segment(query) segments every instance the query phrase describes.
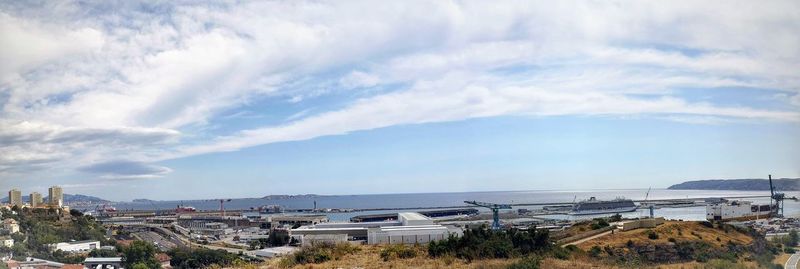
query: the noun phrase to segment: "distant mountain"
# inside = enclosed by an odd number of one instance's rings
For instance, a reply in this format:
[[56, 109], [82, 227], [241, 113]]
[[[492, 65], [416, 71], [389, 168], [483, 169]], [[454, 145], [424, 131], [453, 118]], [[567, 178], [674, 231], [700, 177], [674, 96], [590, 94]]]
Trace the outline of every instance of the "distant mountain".
[[262, 199], [266, 199], [270, 200], [275, 199], [279, 199], [306, 198], [310, 198], [319, 197], [322, 195], [310, 194], [300, 194], [298, 195], [270, 195], [262, 197]]
[[[668, 189], [677, 190], [738, 190], [747, 191], [751, 190], [756, 191], [769, 191], [769, 183], [767, 179], [712, 179], [710, 180], [698, 180], [685, 182], [668, 187]], [[778, 179], [773, 179], [773, 184], [778, 191], [800, 191], [800, 178], [782, 178]]]
[[[63, 194], [65, 204], [74, 203], [106, 203], [111, 202], [97, 197], [78, 194]], [[23, 195], [22, 198], [23, 202], [28, 203], [30, 202], [29, 195]], [[8, 197], [0, 198], [0, 202], [4, 203], [8, 203]], [[43, 201], [47, 202], [49, 197], [43, 197]]]

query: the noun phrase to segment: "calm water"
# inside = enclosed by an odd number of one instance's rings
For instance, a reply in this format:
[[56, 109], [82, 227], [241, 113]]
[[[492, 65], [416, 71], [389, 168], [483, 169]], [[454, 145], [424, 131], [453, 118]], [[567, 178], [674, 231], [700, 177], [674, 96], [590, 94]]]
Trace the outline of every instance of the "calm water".
[[[300, 197], [280, 199], [264, 199], [258, 198], [236, 199], [225, 203], [225, 209], [247, 209], [264, 205], [281, 205], [288, 209], [311, 209], [317, 201], [317, 208], [346, 208], [361, 209], [386, 208], [463, 206], [465, 200], [473, 200], [496, 203], [527, 203], [570, 202], [583, 200], [593, 196], [599, 199], [613, 199], [617, 197], [623, 197], [635, 200], [641, 200], [645, 198], [647, 189], [625, 189], [621, 190], [515, 191], [479, 192], [399, 194], [353, 195], [322, 196], [314, 197]], [[653, 189], [650, 193], [649, 199], [666, 199], [743, 196], [768, 196], [769, 192], [759, 191], [726, 191]], [[161, 201], [136, 203], [127, 202], [114, 204], [118, 210], [135, 209], [171, 209], [182, 203], [187, 206], [192, 206], [200, 210], [213, 210], [219, 208], [219, 202], [214, 200]], [[674, 219], [700, 220], [705, 218], [705, 207], [691, 207], [689, 208], [668, 208], [656, 209], [656, 215]], [[363, 212], [328, 214], [332, 220], [346, 220], [355, 215], [397, 211], [369, 211]], [[787, 199], [785, 209], [786, 216], [800, 216], [800, 204]], [[630, 217], [648, 215], [647, 210], [624, 214]], [[759, 203], [770, 203], [768, 198], [748, 199]], [[800, 192], [787, 192], [787, 197], [800, 196]], [[555, 218], [570, 218], [567, 216], [551, 216]]]

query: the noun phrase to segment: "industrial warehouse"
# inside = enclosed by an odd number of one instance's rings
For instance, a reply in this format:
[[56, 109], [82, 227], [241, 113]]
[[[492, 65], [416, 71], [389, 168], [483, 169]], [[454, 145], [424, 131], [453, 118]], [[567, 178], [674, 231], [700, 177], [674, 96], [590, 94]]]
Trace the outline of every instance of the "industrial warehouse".
[[415, 212], [397, 213], [397, 220], [368, 222], [322, 223], [300, 227], [291, 231], [292, 236], [298, 240], [304, 245], [314, 244], [323, 242], [328, 243], [335, 243], [345, 241], [351, 241], [364, 242], [368, 244], [383, 244], [387, 243], [396, 244], [420, 244], [443, 239], [450, 235], [458, 236], [462, 233], [461, 229], [453, 226], [449, 227], [434, 223], [431, 218]]

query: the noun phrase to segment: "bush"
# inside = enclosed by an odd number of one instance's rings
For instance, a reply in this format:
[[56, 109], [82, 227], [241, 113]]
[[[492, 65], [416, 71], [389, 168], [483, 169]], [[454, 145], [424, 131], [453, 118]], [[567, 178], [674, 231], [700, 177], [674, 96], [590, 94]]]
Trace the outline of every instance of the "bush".
[[539, 257], [533, 256], [528, 256], [512, 264], [507, 267], [509, 269], [539, 269], [541, 260]]
[[793, 230], [790, 231], [787, 237], [788, 237], [787, 244], [791, 246], [797, 246], [800, 241], [800, 236], [797, 231], [793, 229]]
[[526, 230], [513, 229], [497, 231], [489, 229], [485, 226], [473, 229], [466, 230], [463, 236], [459, 237], [452, 236], [443, 240], [431, 242], [428, 246], [428, 254], [432, 257], [438, 257], [450, 255], [470, 261], [478, 259], [499, 258], [507, 258], [519, 255], [525, 255], [542, 252], [549, 250], [551, 246], [549, 238], [549, 234], [547, 230], [539, 230], [532, 227]]
[[290, 267], [297, 264], [316, 264], [325, 262], [331, 260], [337, 260], [346, 255], [356, 253], [361, 250], [359, 247], [346, 243], [340, 243], [338, 244], [320, 244], [302, 248], [293, 254], [286, 257], [281, 261], [281, 265], [285, 267]]
[[667, 239], [669, 240], [667, 241], [674, 243], [676, 243], [676, 239], [671, 237]]
[[569, 250], [566, 249], [561, 247], [554, 247], [551, 252], [554, 258], [562, 260], [568, 260], [570, 257], [571, 256]]
[[609, 218], [610, 223], [611, 222], [617, 222], [622, 220], [622, 216], [618, 213], [613, 215]]
[[417, 256], [417, 249], [403, 245], [390, 245], [381, 250], [380, 255], [383, 260], [386, 261], [396, 258], [404, 259], [413, 258]]
[[600, 229], [606, 227], [608, 227], [610, 224], [603, 218], [596, 218], [591, 225], [591, 227], [593, 230]]
[[591, 257], [595, 257], [595, 258], [599, 257], [602, 252], [602, 249], [598, 246], [596, 245], [589, 249], [589, 254]]
[[652, 240], [655, 240], [659, 238], [658, 234], [655, 231], [651, 230], [647, 230], [647, 237]]
[[792, 254], [796, 253], [796, 250], [794, 248], [786, 247], [788, 248], [784, 248], [784, 252], [788, 254]]
[[214, 250], [201, 248], [191, 249], [181, 249], [178, 248], [170, 250], [167, 254], [171, 257], [170, 265], [176, 268], [204, 268], [212, 265], [225, 266], [231, 265], [238, 261], [241, 261], [237, 255], [229, 253], [223, 250]]
[[137, 240], [132, 242], [129, 246], [122, 248], [123, 260], [123, 264], [127, 267], [133, 268], [132, 267], [137, 264], [141, 264], [150, 268], [161, 268], [160, 263], [156, 260], [154, 256], [156, 252], [155, 246], [147, 242]]

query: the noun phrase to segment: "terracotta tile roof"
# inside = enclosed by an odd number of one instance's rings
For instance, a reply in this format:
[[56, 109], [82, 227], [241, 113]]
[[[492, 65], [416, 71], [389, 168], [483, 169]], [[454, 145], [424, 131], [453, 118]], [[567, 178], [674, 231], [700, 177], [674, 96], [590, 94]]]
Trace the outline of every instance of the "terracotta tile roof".
[[163, 253], [159, 253], [157, 254], [156, 255], [156, 259], [160, 262], [166, 262], [171, 260], [171, 257], [168, 255]]
[[64, 269], [84, 269], [84, 266], [80, 264], [66, 264], [61, 268]]

